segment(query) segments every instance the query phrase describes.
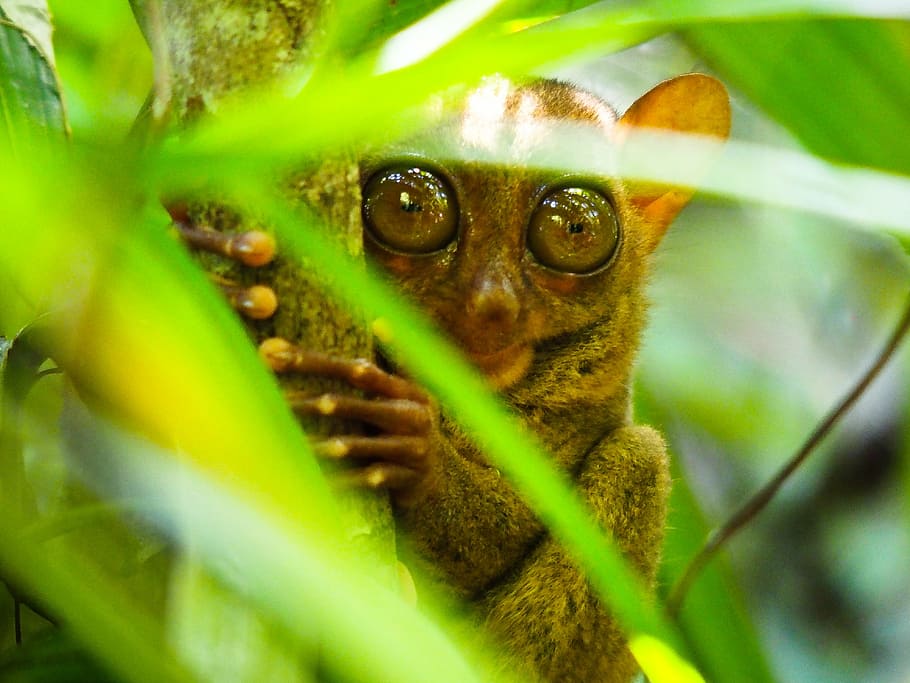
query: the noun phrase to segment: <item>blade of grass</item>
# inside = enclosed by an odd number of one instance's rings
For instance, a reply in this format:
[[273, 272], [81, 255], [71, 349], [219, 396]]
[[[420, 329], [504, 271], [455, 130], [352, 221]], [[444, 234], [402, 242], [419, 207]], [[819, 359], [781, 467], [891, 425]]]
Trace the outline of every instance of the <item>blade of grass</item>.
[[[905, 235], [910, 234], [910, 177], [854, 166], [832, 163], [805, 153], [741, 141], [728, 141], [708, 174], [699, 180], [700, 190], [718, 195], [813, 213], [851, 223], [859, 228], [875, 230], [888, 229]], [[622, 166], [618, 169], [611, 160], [616, 156], [608, 141], [596, 138], [582, 128], [566, 125], [550, 137], [558, 141], [559, 152], [541, 155], [534, 160], [538, 167], [604, 176], [620, 175], [625, 178], [658, 181], [685, 185], [692, 182], [689, 160], [694, 156], [710, 156], [717, 143], [691, 136], [659, 131], [631, 131], [625, 139]], [[248, 177], [254, 181], [260, 167], [254, 160], [242, 175], [231, 159], [206, 155], [188, 157], [182, 152], [167, 146], [147, 159], [152, 181], [181, 186], [219, 185], [231, 177]], [[471, 156], [442, 143], [439, 157], [486, 163], [507, 162], [507, 158], [499, 156]]]
[[[738, 586], [726, 565], [721, 564], [705, 572], [698, 585], [694, 587], [678, 617], [678, 622], [690, 647], [697, 653], [695, 661], [702, 667], [708, 680], [725, 681], [745, 680], [769, 683], [775, 680]], [[706, 530], [705, 522], [698, 510], [697, 502], [686, 483], [685, 474], [679, 470], [678, 462], [674, 461], [674, 487], [671, 497], [671, 514], [665, 551], [666, 562], [662, 569], [665, 584], [670, 586], [682, 568], [680, 560], [691, 555], [693, 548], [697, 548]]]
[[[810, 212], [848, 222], [869, 229], [888, 228], [906, 234], [910, 229], [910, 178], [862, 167], [831, 163], [808, 154], [745, 142], [729, 141], [709, 174], [699, 181], [701, 190], [725, 196]], [[638, 178], [685, 184], [687, 171], [685, 161], [689, 154], [697, 153], [702, 143], [677, 134], [635, 132], [625, 144], [635, 146], [636, 151], [629, 155], [621, 172], [625, 177]]]
[[[54, 265], [29, 281], [28, 294], [74, 309], [56, 320], [72, 324], [55, 337], [44, 337], [45, 347], [59, 352], [83, 393], [116, 408], [140, 433], [179, 447], [179, 452], [165, 454], [163, 463], [131, 446], [115, 445], [107, 452], [96, 439], [88, 439], [96, 458], [109, 451], [116, 472], [75, 466], [83, 477], [99, 476], [94, 485], [115, 482], [120, 495], [130, 485], [145, 497], [130, 512], [147, 516], [152, 503], [166, 506], [158, 522], [178, 541], [189, 539], [206, 550], [206, 565], [224, 573], [226, 582], [237, 581], [236, 566], [243, 567], [243, 581], [252, 581], [266, 614], [275, 614], [299, 638], [313, 637], [315, 622], [322, 621], [321, 646], [337, 670], [364, 681], [377, 672], [387, 680], [428, 681], [426, 670], [412, 665], [422, 656], [424, 666], [445, 666], [432, 680], [472, 681], [459, 659], [440, 659], [440, 652], [452, 651], [426, 622], [402, 615], [405, 608], [368, 581], [364, 584], [335, 560], [331, 549], [335, 536], [304, 520], [326, 516], [320, 478], [308, 482], [295, 468], [314, 466], [273, 382], [228, 311], [176, 243], [168, 240], [154, 216], [145, 230], [137, 216], [120, 213], [115, 201], [76, 214], [69, 202], [75, 197], [86, 198], [85, 187], [114, 183], [100, 168], [56, 169], [53, 174], [37, 177], [27, 164], [0, 167], [0, 182], [13, 173], [24, 188], [8, 206], [12, 220], [35, 213], [34, 202], [47, 195], [46, 183], [71, 189], [54, 196], [58, 211], [47, 211], [23, 239], [0, 234], [4, 254], [0, 266], [16, 273], [35, 264], [26, 257], [42, 239], [56, 246]], [[112, 588], [88, 573], [83, 591], [71, 594], [71, 584], [87, 570], [69, 555], [48, 559], [34, 553], [21, 553], [17, 540], [4, 538], [2, 559], [12, 577], [31, 572], [25, 586], [48, 599], [55, 611], [69, 620], [72, 613], [84, 612], [83, 624], [108, 642], [105, 648], [79, 630], [79, 638], [118, 674], [124, 659], [144, 667], [134, 680], [183, 680], [171, 670], [178, 666], [170, 654], [155, 667], [145, 667], [143, 649], [136, 649], [131, 635], [153, 644], [140, 617], [133, 631], [120, 622], [107, 622], [109, 605], [116, 605], [124, 622], [134, 620], [133, 610], [109, 597]], [[91, 270], [102, 286], [84, 301], [83, 289], [60, 291], [60, 282], [69, 279], [57, 260]], [[211, 480], [189, 488], [160, 475], [176, 468], [182, 459]], [[44, 571], [48, 563], [73, 569], [73, 575]], [[230, 495], [206, 493], [215, 481], [226, 487]], [[109, 230], [133, 222], [133, 232]], [[395, 619], [396, 629], [387, 628], [382, 619]], [[131, 637], [116, 637], [118, 629]], [[109, 653], [117, 647], [119, 660]]]

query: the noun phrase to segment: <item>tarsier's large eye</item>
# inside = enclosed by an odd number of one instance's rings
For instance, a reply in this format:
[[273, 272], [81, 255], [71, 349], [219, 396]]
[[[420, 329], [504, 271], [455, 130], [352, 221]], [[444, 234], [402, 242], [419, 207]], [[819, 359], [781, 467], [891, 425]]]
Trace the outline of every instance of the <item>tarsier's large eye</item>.
[[527, 244], [530, 251], [541, 264], [558, 271], [577, 274], [590, 273], [608, 262], [618, 246], [620, 235], [619, 223], [613, 205], [603, 194], [592, 189], [580, 187], [565, 187], [551, 191], [543, 197], [533, 213], [528, 227]]
[[378, 241], [393, 249], [408, 253], [421, 254], [439, 250], [454, 239], [458, 225], [458, 211], [454, 193], [447, 182], [433, 173], [418, 167], [402, 165], [379, 171], [370, 178], [363, 189], [362, 214], [365, 226]]

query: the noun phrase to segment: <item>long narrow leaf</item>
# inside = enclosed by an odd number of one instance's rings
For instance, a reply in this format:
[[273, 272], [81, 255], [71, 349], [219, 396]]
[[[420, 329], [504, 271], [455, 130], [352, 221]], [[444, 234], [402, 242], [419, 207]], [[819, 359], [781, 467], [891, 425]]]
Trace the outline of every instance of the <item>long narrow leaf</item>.
[[688, 33], [689, 40], [728, 80], [790, 129], [814, 152], [832, 159], [910, 175], [910, 118], [907, 113], [910, 102], [910, 88], [903, 76], [910, 67], [910, 31], [906, 24], [860, 21], [817, 21], [810, 21], [708, 26], [696, 27]]

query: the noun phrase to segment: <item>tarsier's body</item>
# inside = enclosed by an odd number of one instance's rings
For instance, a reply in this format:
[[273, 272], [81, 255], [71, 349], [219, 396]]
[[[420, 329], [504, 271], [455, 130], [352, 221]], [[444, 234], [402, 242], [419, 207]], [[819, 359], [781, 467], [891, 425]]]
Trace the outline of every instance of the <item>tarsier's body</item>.
[[[618, 146], [627, 127], [642, 126], [726, 136], [729, 113], [724, 87], [708, 77], [690, 75], [662, 84], [636, 102], [621, 120], [596, 96], [551, 80], [519, 85], [498, 78], [485, 81], [429, 135], [385, 150], [362, 163], [366, 251], [452, 338], [484, 374], [575, 483], [601, 525], [610, 532], [647, 583], [653, 584], [665, 522], [669, 477], [664, 443], [652, 429], [631, 424], [630, 379], [645, 311], [644, 289], [649, 257], [670, 221], [689, 198], [692, 190], [636, 189], [617, 180], [528, 167], [537, 150], [551, 144], [556, 129], [569, 122]], [[360, 401], [337, 403], [337, 414], [378, 424], [384, 432], [374, 437], [335, 438], [324, 445], [324, 452], [348, 457], [364, 485], [390, 488], [400, 525], [418, 552], [458, 595], [475, 609], [476, 619], [503, 651], [502, 668], [533, 681], [629, 681], [637, 668], [624, 639], [584, 577], [509, 484], [467, 437], [409, 382], [374, 369], [369, 382], [332, 369], [375, 396], [367, 410]], [[272, 339], [263, 345], [263, 353], [278, 372], [319, 366], [309, 353]], [[462, 158], [433, 158], [421, 142], [444, 137]], [[508, 165], [469, 160], [507, 149]], [[297, 407], [319, 412], [318, 401], [300, 401]]]

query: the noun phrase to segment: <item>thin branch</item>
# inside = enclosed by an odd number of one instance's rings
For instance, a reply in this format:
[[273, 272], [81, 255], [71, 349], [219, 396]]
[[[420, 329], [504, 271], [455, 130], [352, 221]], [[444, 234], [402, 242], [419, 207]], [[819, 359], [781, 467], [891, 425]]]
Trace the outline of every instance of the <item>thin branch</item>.
[[800, 448], [776, 475], [721, 526], [709, 534], [704, 545], [688, 564], [684, 572], [671, 591], [666, 603], [666, 611], [671, 618], [676, 618], [688, 591], [695, 579], [714, 556], [738, 531], [761, 512], [771, 501], [783, 485], [803, 463], [817, 446], [832, 430], [837, 423], [854, 405], [876, 378], [894, 355], [910, 329], [910, 298], [900, 320], [888, 341], [874, 362], [853, 388], [816, 428]]

